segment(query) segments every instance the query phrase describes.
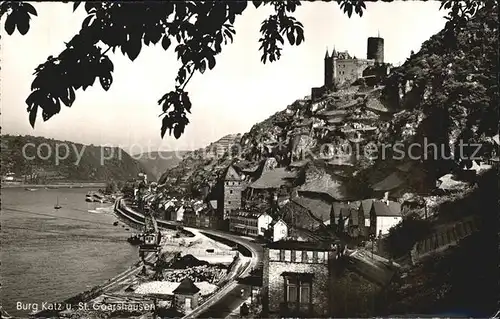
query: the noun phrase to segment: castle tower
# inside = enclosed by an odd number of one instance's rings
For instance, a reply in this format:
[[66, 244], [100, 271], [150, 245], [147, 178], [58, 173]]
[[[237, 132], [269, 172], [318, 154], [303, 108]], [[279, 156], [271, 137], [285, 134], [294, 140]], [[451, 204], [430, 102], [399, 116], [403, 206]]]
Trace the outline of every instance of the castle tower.
[[224, 189], [223, 212], [223, 218], [224, 220], [228, 219], [231, 212], [237, 209], [241, 208], [241, 198], [243, 185], [241, 179], [239, 175], [232, 166], [229, 166], [224, 179]]
[[369, 37], [367, 43], [367, 59], [371, 59], [375, 60], [376, 63], [383, 63], [384, 61], [384, 39], [379, 36], [377, 37]]
[[333, 57], [329, 57], [329, 53], [327, 48], [324, 59], [324, 83], [325, 89], [330, 90], [333, 86], [333, 79], [334, 75], [333, 62], [332, 64]]

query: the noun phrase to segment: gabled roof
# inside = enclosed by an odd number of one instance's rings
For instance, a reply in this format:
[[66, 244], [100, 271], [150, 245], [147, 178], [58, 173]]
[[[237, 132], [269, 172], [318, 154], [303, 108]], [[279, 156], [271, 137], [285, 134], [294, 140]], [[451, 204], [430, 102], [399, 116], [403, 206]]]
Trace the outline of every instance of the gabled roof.
[[500, 134], [498, 134], [493, 137], [494, 142], [498, 145], [500, 145]]
[[232, 165], [230, 165], [227, 170], [224, 180], [227, 181], [240, 181], [241, 179], [241, 178]]
[[180, 284], [173, 292], [175, 294], [194, 294], [200, 291], [200, 287], [199, 289], [188, 276], [186, 278], [182, 280]]
[[379, 201], [373, 201], [373, 208], [376, 215], [376, 216], [383, 217], [389, 217], [391, 216], [396, 217], [401, 216], [401, 205], [398, 203], [389, 201], [389, 202], [388, 206], [385, 202]]
[[388, 176], [384, 179], [373, 186], [372, 189], [375, 191], [387, 191], [392, 190], [400, 186], [404, 183], [403, 179], [401, 179], [398, 173], [399, 172], [394, 172]]
[[298, 197], [291, 200], [306, 209], [310, 211], [313, 216], [323, 222], [330, 220], [330, 210], [331, 206], [330, 203], [320, 199], [304, 197]]
[[365, 217], [366, 218], [368, 218], [372, 207], [373, 205], [374, 199], [366, 199], [361, 201], [361, 206], [360, 206], [362, 210]]
[[213, 209], [217, 209], [218, 206], [217, 205], [218, 201], [217, 203], [217, 200], [210, 200], [209, 202], [211, 206]]
[[275, 169], [263, 172], [260, 178], [250, 185], [251, 188], [262, 189], [266, 189], [279, 188], [284, 185], [286, 185], [285, 179], [291, 178], [295, 178], [297, 176], [295, 172], [288, 171], [284, 168], [275, 168]]
[[348, 193], [346, 188], [340, 180], [335, 179], [330, 175], [325, 173], [318, 178], [313, 179], [307, 182], [298, 189], [299, 192], [308, 192], [322, 194], [326, 194], [336, 200], [347, 200], [351, 197]]

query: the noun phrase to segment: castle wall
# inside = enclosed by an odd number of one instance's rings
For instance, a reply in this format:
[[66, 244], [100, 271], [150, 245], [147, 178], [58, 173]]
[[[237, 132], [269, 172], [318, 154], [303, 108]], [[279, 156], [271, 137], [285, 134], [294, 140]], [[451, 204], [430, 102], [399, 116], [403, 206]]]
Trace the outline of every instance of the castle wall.
[[338, 59], [334, 62], [336, 63], [336, 72], [335, 76], [338, 80], [339, 83], [353, 82], [362, 77], [363, 77], [363, 71], [370, 66], [374, 65], [375, 61], [374, 60], [356, 59], [344, 59], [342, 60]]

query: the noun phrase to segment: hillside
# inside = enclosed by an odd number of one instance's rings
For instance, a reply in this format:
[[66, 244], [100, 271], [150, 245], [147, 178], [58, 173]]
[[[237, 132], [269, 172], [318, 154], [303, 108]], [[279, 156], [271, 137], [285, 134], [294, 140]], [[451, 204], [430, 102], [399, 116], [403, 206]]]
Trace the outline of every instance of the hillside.
[[202, 185], [205, 183], [213, 184], [221, 167], [213, 167], [220, 162], [225, 163], [230, 157], [227, 152], [232, 145], [239, 145], [241, 135], [237, 134], [229, 134], [205, 147], [191, 152], [185, 153], [183, 158], [176, 167], [168, 170], [159, 178], [159, 184], [167, 183], [175, 188], [182, 186], [195, 191], [200, 190]]
[[151, 152], [134, 155], [133, 157], [139, 161], [143, 165], [145, 169], [153, 174], [156, 180], [160, 178], [165, 171], [178, 165], [178, 163], [182, 160], [183, 156], [189, 151], [160, 151], [156, 152]]
[[154, 178], [152, 174], [147, 171], [145, 167], [120, 148], [103, 148], [99, 146], [78, 144], [67, 141], [61, 141], [42, 137], [2, 135], [1, 140], [1, 174], [14, 173], [16, 178], [31, 183], [43, 183], [56, 180], [63, 181], [94, 181], [125, 180], [136, 178], [138, 173], [146, 172], [149, 178]]
[[[428, 143], [443, 145], [444, 155], [457, 154], [457, 144], [459, 139], [470, 142], [485, 143], [481, 150], [486, 156], [492, 149], [492, 136], [498, 133], [499, 107], [497, 75], [498, 20], [496, 6], [481, 9], [453, 39], [443, 30], [423, 43], [420, 51], [414, 54], [401, 66], [392, 70], [389, 76], [376, 85], [368, 86], [361, 81], [313, 101], [308, 97], [296, 101], [284, 110], [255, 125], [241, 137], [240, 152], [234, 157], [209, 158], [198, 152], [183, 160], [176, 168], [165, 173], [161, 180], [192, 189], [199, 189], [204, 185], [212, 185], [230, 163], [235, 163], [244, 170], [253, 170], [271, 157], [274, 167], [301, 166], [307, 171], [314, 170], [346, 183], [346, 189], [357, 197], [368, 196], [375, 191], [382, 191], [398, 186], [401, 192], [426, 192], [435, 182], [436, 178], [471, 163], [459, 158], [443, 159], [439, 154], [435, 160], [432, 155], [422, 160], [396, 159], [394, 149], [389, 149], [385, 157], [371, 158], [362, 153], [359, 157], [349, 156], [341, 148], [362, 149], [370, 143], [390, 145], [400, 141], [406, 150], [411, 143], [422, 143], [425, 137]], [[421, 149], [412, 156], [423, 156]], [[466, 155], [474, 150], [466, 149]]]

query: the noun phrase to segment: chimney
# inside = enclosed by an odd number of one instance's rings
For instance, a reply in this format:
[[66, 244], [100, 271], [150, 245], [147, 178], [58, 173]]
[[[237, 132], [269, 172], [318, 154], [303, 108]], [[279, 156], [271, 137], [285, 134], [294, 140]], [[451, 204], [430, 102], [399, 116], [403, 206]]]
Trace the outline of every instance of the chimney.
[[384, 193], [384, 197], [383, 200], [388, 206], [389, 202], [389, 193], [388, 191]]

